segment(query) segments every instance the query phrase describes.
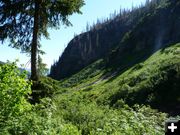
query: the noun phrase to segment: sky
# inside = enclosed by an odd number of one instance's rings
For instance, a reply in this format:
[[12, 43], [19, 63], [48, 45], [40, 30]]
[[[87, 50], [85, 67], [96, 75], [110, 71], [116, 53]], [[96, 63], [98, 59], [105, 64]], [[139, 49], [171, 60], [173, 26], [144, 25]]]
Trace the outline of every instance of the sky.
[[[86, 24], [89, 23], [91, 26], [98, 18], [101, 19], [109, 17], [110, 13], [114, 13], [115, 10], [119, 11], [120, 8], [130, 9], [132, 6], [137, 6], [144, 3], [147, 0], [85, 0], [85, 5], [81, 8], [82, 14], [73, 14], [73, 15], [69, 17], [69, 19], [73, 26], [68, 27], [64, 26], [61, 26], [59, 30], [52, 29], [48, 29], [50, 37], [50, 39], [46, 39], [42, 38], [40, 42], [42, 44], [42, 48], [41, 49], [47, 53], [42, 56], [43, 60], [43, 62], [47, 64], [48, 68], [54, 63], [54, 61], [58, 60], [60, 55], [61, 55], [67, 45], [74, 36], [74, 34], [80, 34], [86, 28]], [[27, 61], [30, 61], [30, 57], [29, 57], [25, 54], [20, 53], [20, 50], [14, 49], [7, 46], [7, 42], [3, 43], [5, 44], [0, 44], [0, 61], [6, 62], [7, 60], [12, 61], [16, 60], [14, 59], [19, 59], [19, 61], [18, 65], [22, 64], [26, 65], [26, 68], [30, 68], [30, 63]]]

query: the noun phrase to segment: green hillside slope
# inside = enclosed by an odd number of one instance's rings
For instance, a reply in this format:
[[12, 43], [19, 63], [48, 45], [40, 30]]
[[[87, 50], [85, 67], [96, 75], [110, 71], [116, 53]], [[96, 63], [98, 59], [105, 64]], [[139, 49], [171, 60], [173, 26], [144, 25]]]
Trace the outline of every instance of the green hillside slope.
[[[114, 134], [119, 135], [123, 134], [134, 135], [134, 134], [139, 135], [145, 133], [153, 135], [164, 134], [164, 122], [166, 118], [166, 115], [150, 108], [156, 108], [160, 111], [167, 112], [174, 115], [180, 112], [177, 112], [178, 105], [180, 101], [180, 44], [176, 44], [160, 50], [151, 56], [146, 60], [131, 67], [127, 70], [123, 72], [109, 71], [105, 68], [105, 64], [103, 60], [98, 61], [84, 69], [70, 78], [65, 79], [55, 85], [61, 86], [59, 90], [54, 98], [54, 102], [57, 106], [56, 111], [52, 114], [56, 118], [63, 118], [66, 122], [71, 123], [77, 127], [81, 132], [81, 134]], [[145, 105], [150, 105], [151, 107], [143, 106]]]
[[174, 44], [180, 42], [180, 26], [179, 28], [180, 20], [180, 4], [179, 0], [147, 0], [145, 5], [141, 7], [134, 8], [131, 12], [128, 12], [124, 15], [119, 14], [119, 15], [110, 21], [102, 23], [100, 29], [94, 29], [87, 32], [83, 33], [72, 39], [61, 56], [60, 56], [58, 61], [53, 64], [51, 68], [50, 77], [58, 80], [66, 78], [71, 76], [99, 59], [106, 58], [110, 53], [109, 66], [110, 66], [116, 62], [117, 66], [122, 65], [129, 67], [129, 65], [136, 63], [148, 57], [158, 50], [164, 47], [169, 44]]

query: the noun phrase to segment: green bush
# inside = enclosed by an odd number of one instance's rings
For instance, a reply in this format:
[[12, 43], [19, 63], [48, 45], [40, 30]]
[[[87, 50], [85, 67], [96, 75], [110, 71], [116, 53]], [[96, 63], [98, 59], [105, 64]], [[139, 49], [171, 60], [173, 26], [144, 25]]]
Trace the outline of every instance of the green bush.
[[1, 106], [0, 113], [0, 133], [7, 131], [6, 132], [17, 134], [20, 129], [19, 130], [19, 125], [18, 123], [21, 118], [21, 116], [25, 115], [31, 110], [31, 106], [27, 101], [25, 97], [28, 97], [28, 93], [29, 95], [31, 92], [31, 83], [27, 80], [26, 79], [26, 73], [24, 72], [20, 72], [20, 70], [16, 67], [15, 63], [9, 64], [11, 63], [9, 63], [0, 67], [0, 108]]
[[40, 81], [35, 81], [33, 82], [32, 93], [31, 95], [32, 97], [31, 103], [39, 103], [40, 101], [40, 99], [47, 97], [51, 97], [54, 93], [58, 91], [59, 87], [58, 85], [60, 84], [56, 81], [47, 77], [42, 77], [38, 80]]
[[27, 77], [26, 72], [22, 72], [17, 68], [16, 63], [8, 63], [0, 67], [0, 135], [58, 135], [56, 134], [65, 135], [79, 135], [81, 131], [78, 131], [77, 127], [69, 123], [65, 123], [61, 118], [57, 119], [52, 117], [53, 110], [57, 109], [56, 108], [53, 103], [52, 103], [50, 98], [45, 98], [40, 100], [40, 103], [35, 105], [31, 105], [27, 100], [28, 96], [31, 92], [31, 82], [26, 79]]
[[101, 105], [97, 105], [97, 103], [92, 101], [88, 101], [87, 99], [83, 99], [83, 97], [82, 93], [74, 93], [71, 95], [64, 95], [59, 97], [58, 95], [56, 103], [57, 105], [57, 109], [53, 115], [57, 118], [61, 115], [67, 123], [71, 123], [76, 126], [80, 130], [82, 135], [139, 135], [143, 134], [154, 135], [160, 135], [164, 134], [164, 123], [163, 123], [166, 117], [166, 115], [153, 110], [149, 107], [141, 106], [136, 105], [134, 108], [131, 108], [121, 100], [122, 101], [117, 102], [114, 108], [107, 106]]

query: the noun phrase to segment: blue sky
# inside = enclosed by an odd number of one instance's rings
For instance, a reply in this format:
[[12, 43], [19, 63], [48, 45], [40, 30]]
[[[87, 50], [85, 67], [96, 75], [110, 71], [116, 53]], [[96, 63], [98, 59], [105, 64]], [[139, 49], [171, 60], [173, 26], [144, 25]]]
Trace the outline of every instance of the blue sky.
[[[40, 48], [46, 52], [46, 53], [43, 57], [43, 62], [47, 64], [48, 66], [52, 65], [55, 60], [57, 60], [62, 53], [64, 49], [67, 45], [69, 41], [73, 38], [75, 33], [80, 34], [86, 27], [87, 22], [91, 25], [94, 21], [95, 23], [98, 17], [100, 19], [109, 17], [110, 13], [112, 13], [116, 10], [119, 11], [120, 7], [123, 8], [131, 8], [133, 4], [133, 6], [140, 5], [140, 4], [145, 2], [145, 0], [85, 0], [85, 5], [81, 9], [81, 10], [83, 14], [79, 15], [80, 14], [75, 14], [69, 17], [70, 21], [74, 25], [70, 27], [61, 26], [60, 30], [49, 29], [50, 38], [49, 40], [45, 39], [41, 39], [42, 48]], [[6, 62], [7, 60], [14, 61], [15, 59], [19, 59], [19, 64], [26, 64], [30, 59], [30, 57], [28, 57], [24, 54], [20, 53], [20, 50], [13, 49], [7, 46], [7, 43], [4, 44], [0, 44], [0, 61]], [[28, 65], [28, 68], [30, 68], [30, 65]]]

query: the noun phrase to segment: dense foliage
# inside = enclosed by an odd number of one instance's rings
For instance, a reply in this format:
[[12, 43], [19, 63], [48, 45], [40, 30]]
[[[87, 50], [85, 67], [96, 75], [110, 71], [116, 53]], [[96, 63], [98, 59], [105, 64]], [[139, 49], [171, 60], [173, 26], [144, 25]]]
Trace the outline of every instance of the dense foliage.
[[[5, 64], [7, 65], [0, 66], [0, 106], [1, 106], [0, 113], [0, 122], [1, 132], [8, 131], [8, 130], [11, 132], [17, 132], [18, 128], [19, 128], [17, 124], [21, 119], [21, 116], [26, 114], [31, 108], [30, 104], [26, 101], [25, 96], [27, 97], [28, 95], [31, 91], [30, 87], [31, 85], [25, 79], [25, 74], [20, 72], [14, 64]], [[13, 129], [10, 128], [14, 127], [13, 128]]]
[[[31, 83], [26, 78], [26, 74], [22, 72], [13, 64], [8, 63], [0, 66], [0, 89], [1, 103], [0, 118], [0, 134], [7, 135], [13, 134], [18, 135], [22, 134], [35, 135], [33, 134], [42, 135], [56, 134], [73, 135], [100, 135], [106, 135], [110, 134], [119, 135], [123, 134], [134, 135], [148, 134], [153, 135], [160, 135], [164, 134], [164, 123], [167, 118], [167, 114], [158, 111], [151, 108], [150, 106], [140, 105], [138, 104], [144, 104], [153, 106], [153, 103], [160, 105], [167, 102], [177, 104], [179, 96], [179, 84], [178, 82], [180, 74], [179, 67], [180, 67], [179, 50], [180, 46], [177, 44], [164, 49], [160, 50], [145, 61], [134, 66], [123, 72], [117, 72], [117, 70], [115, 75], [111, 70], [106, 69], [103, 60], [100, 60], [91, 65], [72, 77], [59, 82], [45, 77], [40, 80], [39, 90], [48, 90], [52, 92], [53, 96], [41, 99], [38, 104], [32, 105], [27, 101], [31, 92]], [[173, 95], [174, 99], [170, 99], [165, 96], [169, 94], [169, 90], [161, 91], [159, 85], [165, 85], [165, 84], [169, 85], [176, 93], [177, 97]], [[166, 100], [161, 100], [160, 96], [164, 96]], [[173, 79], [173, 83], [168, 79]]]
[[[83, 135], [92, 134], [101, 134], [105, 135], [110, 134], [115, 134], [122, 135], [120, 134], [137, 135], [143, 134], [164, 135], [164, 123], [167, 118], [167, 116], [159, 111], [164, 111], [177, 116], [179, 113], [176, 108], [179, 101], [180, 91], [179, 93], [180, 63], [179, 54], [180, 48], [180, 44], [175, 44], [167, 48], [161, 49], [146, 60], [131, 67], [122, 72], [117, 70], [107, 69], [106, 68], [102, 59], [90, 65], [71, 77], [60, 81], [60, 83], [55, 84], [60, 87], [54, 99], [57, 109], [53, 114], [57, 119], [61, 115], [65, 121], [70, 122], [74, 125], [76, 125]], [[173, 96], [171, 91], [175, 91]], [[159, 110], [155, 110], [151, 108], [156, 108]]]
[[51, 99], [47, 98], [46, 99], [42, 99], [40, 104], [32, 105], [27, 101], [31, 92], [31, 82], [29, 82], [26, 78], [26, 74], [25, 72], [21, 72], [14, 63], [8, 63], [1, 66], [0, 67], [0, 107], [1, 105], [0, 114], [0, 134], [3, 135], [54, 135], [58, 134], [67, 135], [74, 135], [79, 133], [78, 129], [76, 127], [69, 123], [67, 124], [60, 119], [53, 119], [52, 117], [52, 113], [55, 108], [54, 104], [52, 103]]
[[119, 99], [123, 99], [127, 103], [132, 106], [136, 103], [141, 104], [145, 104], [150, 105], [161, 110], [169, 112], [169, 111], [176, 112], [176, 107], [179, 102], [179, 98], [180, 94], [179, 91], [180, 85], [180, 60], [179, 58], [180, 44], [177, 44], [170, 47], [159, 50], [158, 52], [154, 54], [146, 60], [136, 64], [137, 65], [127, 67], [122, 71], [121, 66], [119, 70], [117, 68], [111, 69], [112, 68], [103, 67], [105, 61], [100, 60], [87, 67], [80, 72], [67, 79], [63, 80], [61, 83], [61, 87], [65, 88], [68, 87], [75, 90], [82, 90], [85, 95], [93, 100], [97, 100], [97, 102], [101, 104], [105, 104], [113, 106]]
[[166, 115], [153, 110], [151, 108], [143, 106], [137, 106], [133, 109], [129, 107], [121, 101], [119, 101], [119, 107], [118, 109], [114, 109], [108, 106], [98, 105], [94, 102], [92, 101], [88, 101], [88, 99], [87, 98], [83, 99], [82, 93], [74, 93], [76, 96], [71, 95], [67, 96], [58, 96], [57, 99], [57, 110], [61, 110], [62, 111], [57, 111], [54, 115], [57, 117], [62, 116], [66, 121], [76, 125], [81, 132], [82, 135], [89, 135], [87, 134], [94, 135], [129, 135], [139, 135], [141, 134], [162, 135], [164, 131], [163, 126], [164, 128], [164, 121], [166, 117]]

